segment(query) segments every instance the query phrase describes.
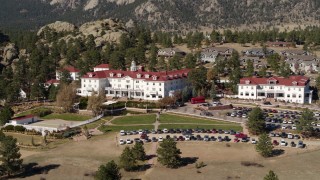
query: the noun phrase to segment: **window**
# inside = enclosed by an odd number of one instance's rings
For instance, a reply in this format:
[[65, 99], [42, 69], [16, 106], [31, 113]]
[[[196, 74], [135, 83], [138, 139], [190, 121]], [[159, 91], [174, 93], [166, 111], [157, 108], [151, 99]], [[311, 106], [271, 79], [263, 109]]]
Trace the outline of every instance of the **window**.
[[240, 86], [241, 89], [243, 89], [243, 86]]
[[252, 85], [251, 87], [252, 91], [254, 89]]
[[159, 88], [159, 91], [161, 91], [161, 88]]
[[121, 79], [118, 79], [118, 82], [121, 82]]
[[296, 94], [293, 94], [292, 97], [295, 98], [296, 98]]
[[155, 83], [152, 84], [155, 85]]
[[251, 96], [254, 96], [254, 93], [251, 93]]
[[118, 84], [119, 89], [121, 86], [121, 84]]
[[139, 88], [139, 85], [136, 85], [136, 88]]
[[139, 81], [136, 81], [136, 83], [139, 83]]
[[301, 88], [299, 88], [299, 91], [301, 91]]
[[303, 95], [299, 94], [299, 98], [303, 97], [301, 96]]
[[126, 83], [130, 83], [130, 80], [126, 80]]
[[288, 88], [288, 91], [290, 91], [290, 88]]
[[274, 87], [272, 86], [270, 86], [269, 89], [274, 89]]
[[152, 91], [155, 91], [157, 89], [153, 88], [152, 87]]
[[243, 92], [240, 92], [240, 96], [243, 96]]
[[149, 83], [146, 84], [149, 85]]
[[86, 87], [85, 83], [84, 86], [85, 87]]
[[249, 96], [249, 92], [247, 92], [246, 91], [245, 96]]
[[162, 95], [159, 95], [158, 98], [162, 98]]
[[287, 98], [290, 98], [290, 94], [287, 94]]

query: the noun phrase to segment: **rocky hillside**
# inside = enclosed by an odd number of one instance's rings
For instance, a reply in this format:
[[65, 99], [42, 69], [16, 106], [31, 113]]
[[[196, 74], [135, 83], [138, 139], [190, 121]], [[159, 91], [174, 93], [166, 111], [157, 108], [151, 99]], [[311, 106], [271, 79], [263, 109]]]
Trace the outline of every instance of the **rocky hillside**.
[[320, 0], [243, 0], [239, 1], [231, 0], [143, 0], [23, 0], [0, 0], [1, 4], [0, 9], [0, 24], [4, 26], [13, 26], [18, 25], [31, 28], [39, 27], [45, 24], [53, 22], [57, 20], [61, 20], [79, 24], [95, 19], [106, 18], [118, 18], [126, 22], [136, 21], [142, 23], [148, 24], [157, 29], [174, 29], [178, 30], [196, 27], [231, 27], [259, 25], [266, 26], [279, 26], [291, 24], [300, 25], [307, 25], [316, 24], [320, 17]]

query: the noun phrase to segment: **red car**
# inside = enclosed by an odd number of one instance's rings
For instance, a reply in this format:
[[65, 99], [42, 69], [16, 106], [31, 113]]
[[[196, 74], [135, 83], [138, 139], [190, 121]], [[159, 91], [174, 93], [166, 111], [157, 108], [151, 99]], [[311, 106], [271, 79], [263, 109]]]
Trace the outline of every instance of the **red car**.
[[213, 133], [217, 133], [217, 130], [216, 129], [212, 129], [211, 132]]
[[140, 138], [142, 139], [146, 139], [148, 137], [147, 134], [143, 133], [144, 134], [141, 134]]
[[273, 145], [277, 145], [275, 146], [279, 145], [279, 142], [277, 140], [273, 140]]
[[235, 138], [234, 141], [235, 142], [237, 143], [241, 141], [237, 138]]
[[235, 137], [238, 138], [247, 138], [247, 135], [242, 133], [238, 133], [240, 134], [236, 134]]

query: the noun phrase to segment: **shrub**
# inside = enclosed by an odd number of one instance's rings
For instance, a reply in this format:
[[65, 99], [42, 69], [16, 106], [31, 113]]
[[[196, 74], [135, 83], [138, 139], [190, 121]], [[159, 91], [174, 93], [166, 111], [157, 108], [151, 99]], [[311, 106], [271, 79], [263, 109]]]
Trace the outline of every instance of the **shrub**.
[[32, 110], [31, 113], [36, 116], [41, 117], [47, 116], [48, 115], [52, 113], [53, 113], [51, 109], [49, 109], [45, 108], [45, 109], [40, 108], [38, 109]]
[[14, 130], [14, 126], [13, 125], [10, 125], [6, 126], [2, 129], [9, 131], [13, 131]]
[[23, 132], [27, 129], [25, 127], [21, 126], [16, 126], [15, 125], [14, 130], [19, 132]]

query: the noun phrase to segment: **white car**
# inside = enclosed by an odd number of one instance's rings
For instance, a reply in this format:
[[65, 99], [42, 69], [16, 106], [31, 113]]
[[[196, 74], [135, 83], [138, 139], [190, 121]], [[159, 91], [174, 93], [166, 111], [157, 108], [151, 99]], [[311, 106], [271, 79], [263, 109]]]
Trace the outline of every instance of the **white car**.
[[282, 146], [287, 146], [287, 144], [284, 139], [281, 139], [280, 144]]
[[258, 142], [253, 138], [252, 137], [251, 142], [252, 144], [256, 144]]
[[248, 115], [244, 114], [243, 113], [242, 118], [247, 118], [247, 116]]
[[126, 135], [126, 133], [123, 129], [122, 131], [121, 129], [120, 134], [122, 136]]
[[231, 117], [235, 117], [236, 115], [236, 113], [231, 113]]
[[126, 142], [122, 139], [120, 139], [119, 142], [120, 145], [124, 145], [125, 143]]
[[293, 139], [294, 137], [295, 136], [291, 133], [288, 133], [287, 138], [289, 139]]
[[185, 135], [185, 139], [186, 141], [190, 141], [190, 135]]
[[128, 139], [126, 140], [126, 144], [132, 144], [134, 142], [132, 140]]
[[290, 120], [289, 119], [288, 124], [293, 124], [292, 120]]
[[160, 136], [158, 139], [159, 142], [163, 142], [163, 137]]
[[293, 125], [292, 128], [292, 130], [296, 130], [297, 129], [296, 125]]
[[285, 124], [289, 123], [285, 120], [281, 123]]
[[168, 133], [168, 129], [163, 129], [163, 133]]
[[320, 113], [318, 112], [314, 112], [314, 116], [318, 116], [316, 117], [320, 116]]
[[143, 134], [143, 130], [141, 129], [139, 129], [138, 133], [141, 134]]
[[282, 130], [286, 129], [286, 126], [282, 126]]
[[319, 128], [320, 124], [320, 123], [318, 123], [317, 125]]

